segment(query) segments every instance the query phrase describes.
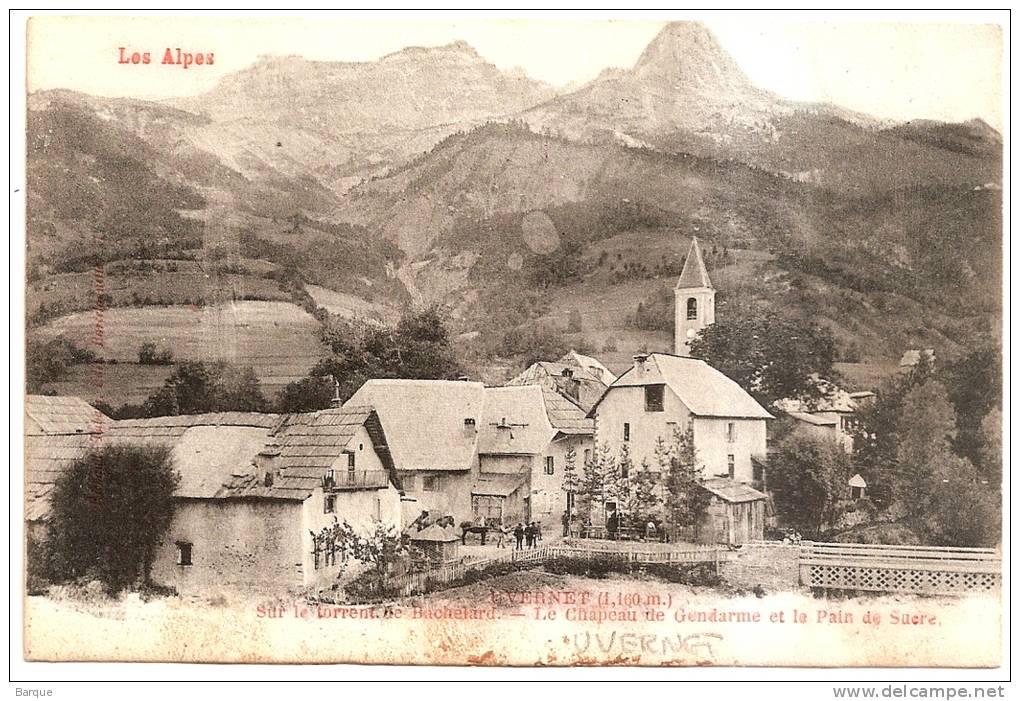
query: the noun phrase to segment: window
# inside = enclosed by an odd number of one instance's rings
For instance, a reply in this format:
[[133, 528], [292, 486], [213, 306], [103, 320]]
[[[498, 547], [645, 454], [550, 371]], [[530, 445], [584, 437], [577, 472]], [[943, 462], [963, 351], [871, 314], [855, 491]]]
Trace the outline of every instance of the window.
[[326, 495], [324, 498], [324, 513], [328, 514], [335, 513], [336, 509], [336, 495]]
[[422, 490], [429, 492], [440, 491], [441, 487], [441, 475], [424, 475], [422, 482]]
[[464, 436], [468, 438], [472, 438], [476, 432], [476, 422], [474, 418], [464, 418], [464, 426], [463, 428]]
[[630, 442], [630, 423], [623, 423], [623, 442]]
[[178, 557], [177, 558], [177, 564], [183, 566], [192, 566], [192, 556], [193, 544], [189, 542], [178, 541], [176, 544]]
[[545, 460], [545, 475], [553, 475], [555, 471], [554, 464], [554, 456], [547, 456]]
[[696, 298], [690, 297], [687, 301], [687, 320], [696, 320], [698, 317], [698, 303]]
[[644, 388], [645, 412], [660, 412], [664, 411], [663, 403], [664, 401], [664, 385], [646, 385]]
[[735, 423], [731, 422], [726, 424], [726, 438], [727, 442], [731, 443], [735, 442], [736, 438], [735, 433]]
[[352, 452], [347, 454], [347, 463], [348, 471], [354, 471], [356, 464], [356, 454]]
[[583, 455], [584, 463], [589, 464], [592, 459], [592, 449], [585, 449]]
[[735, 475], [735, 457], [732, 453], [727, 456], [727, 471], [728, 477], [732, 479]]

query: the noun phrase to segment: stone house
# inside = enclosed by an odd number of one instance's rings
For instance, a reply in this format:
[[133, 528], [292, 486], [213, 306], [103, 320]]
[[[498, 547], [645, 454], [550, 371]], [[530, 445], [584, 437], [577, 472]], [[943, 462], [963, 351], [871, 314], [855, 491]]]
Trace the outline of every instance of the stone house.
[[478, 441], [479, 478], [472, 488], [472, 510], [475, 522], [480, 517], [491, 523], [513, 523], [520, 520], [541, 522], [546, 528], [558, 528], [571, 498], [564, 489], [567, 460], [572, 451], [574, 474], [581, 474], [585, 458], [590, 458], [594, 448], [593, 423], [577, 406], [552, 390], [538, 385], [485, 388], [485, 411]]
[[284, 416], [237, 412], [118, 421], [109, 429], [111, 443], [169, 445], [180, 477], [172, 523], [158, 547], [151, 571], [153, 580], [184, 592], [222, 586], [279, 590], [324, 586], [335, 580], [342, 563], [317, 544], [322, 531], [345, 521], [363, 535], [372, 531], [377, 521], [400, 530], [399, 496], [379, 420], [370, 408], [348, 407], [307, 414]]
[[479, 478], [477, 442], [485, 404], [485, 386], [479, 382], [458, 381], [392, 379], [374, 379], [366, 382], [344, 406], [370, 405], [376, 411], [387, 437], [389, 451], [403, 493], [402, 510], [404, 523], [411, 523], [424, 511], [429, 512], [431, 522], [452, 515], [457, 524], [472, 519], [472, 487]]
[[571, 352], [558, 362], [542, 361], [534, 363], [518, 375], [507, 382], [506, 386], [537, 385], [556, 393], [573, 403], [586, 412], [600, 399], [615, 377], [609, 370], [593, 359]]
[[658, 438], [669, 439], [675, 428], [683, 431], [691, 426], [698, 459], [703, 465], [706, 478], [722, 477], [745, 484], [763, 480], [751, 458], [766, 459], [766, 422], [773, 417], [736, 383], [701, 360], [660, 353], [635, 355], [633, 367], [623, 373], [588, 414], [595, 422], [595, 445], [608, 447], [618, 457], [623, 445], [628, 445], [631, 459], [636, 468], [646, 465], [651, 469], [657, 469], [655, 448]]

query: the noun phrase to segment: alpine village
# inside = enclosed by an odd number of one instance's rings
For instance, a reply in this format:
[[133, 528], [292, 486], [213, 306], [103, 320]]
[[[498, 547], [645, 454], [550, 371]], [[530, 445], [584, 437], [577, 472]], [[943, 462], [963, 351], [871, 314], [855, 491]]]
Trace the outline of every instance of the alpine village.
[[55, 89], [29, 95], [28, 298], [25, 499], [28, 594], [68, 585], [170, 598], [238, 590], [356, 604], [401, 599], [534, 567], [581, 576], [651, 576], [724, 590], [960, 594], [997, 588], [1001, 518], [1001, 136], [985, 123], [886, 122], [830, 105], [793, 103], [755, 87], [704, 26], [680, 21], [666, 25], [631, 69], [611, 69], [572, 93], [499, 70], [462, 42], [435, 48], [412, 47], [369, 63], [309, 63], [298, 57], [265, 57], [201, 95], [169, 101], [114, 99]]

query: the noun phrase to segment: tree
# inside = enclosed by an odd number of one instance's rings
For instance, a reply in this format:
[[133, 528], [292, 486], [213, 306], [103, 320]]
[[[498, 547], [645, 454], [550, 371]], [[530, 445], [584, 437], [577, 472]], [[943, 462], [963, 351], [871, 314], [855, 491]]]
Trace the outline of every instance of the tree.
[[27, 391], [31, 393], [40, 392], [45, 384], [63, 379], [72, 365], [95, 362], [97, 358], [91, 350], [81, 348], [61, 335], [45, 342], [35, 338], [29, 338], [26, 344], [26, 379]]
[[262, 392], [259, 381], [251, 367], [238, 368], [222, 362], [205, 363], [198, 360], [179, 363], [162, 388], [144, 402], [142, 409], [145, 416], [157, 416], [191, 414], [225, 411], [245, 411], [260, 412], [268, 410], [269, 404]]
[[166, 348], [159, 349], [154, 342], [146, 341], [141, 344], [138, 354], [138, 363], [144, 365], [170, 365], [173, 357], [171, 349]]
[[276, 400], [276, 410], [281, 413], [294, 413], [316, 411], [329, 408], [334, 394], [334, 385], [331, 377], [309, 375], [294, 382], [288, 383], [281, 391]]
[[574, 499], [581, 486], [581, 482], [576, 463], [577, 459], [577, 451], [572, 445], [565, 454], [564, 459], [562, 486], [563, 491], [567, 494], [567, 500], [568, 510], [574, 507]]
[[699, 463], [694, 443], [693, 427], [689, 425], [685, 431], [676, 426], [668, 440], [661, 437], [656, 441], [655, 456], [663, 481], [665, 520], [673, 529], [691, 531], [696, 535], [711, 501], [711, 495], [700, 485], [703, 478], [703, 466]]
[[992, 547], [998, 544], [1001, 538], [1001, 515], [1000, 492], [980, 483], [977, 472], [971, 463], [964, 458], [952, 455], [944, 458], [935, 474], [928, 509], [924, 521], [928, 539], [935, 545], [962, 547]]
[[822, 439], [793, 432], [778, 444], [769, 461], [769, 486], [774, 495], [777, 511], [783, 522], [804, 533], [816, 536], [829, 528], [835, 520], [837, 503], [847, 496], [848, 481], [852, 474], [850, 459], [840, 443], [831, 439]]
[[909, 391], [904, 397], [899, 417], [896, 424], [897, 458], [899, 477], [899, 497], [912, 515], [920, 515], [928, 512], [930, 500], [941, 465], [949, 462], [953, 459], [952, 445], [956, 435], [956, 416], [943, 385], [936, 380], [931, 379]]
[[660, 476], [658, 472], [652, 471], [647, 463], [643, 463], [642, 468], [630, 472], [628, 498], [624, 505], [625, 510], [630, 514], [636, 525], [640, 527], [658, 515], [658, 506], [661, 500], [659, 495], [660, 489]]
[[955, 451], [978, 465], [981, 461], [981, 448], [983, 444], [982, 423], [992, 409], [1001, 408], [1002, 390], [1002, 358], [1000, 348], [986, 344], [946, 367], [939, 375], [946, 388], [957, 417], [958, 433], [954, 443]]
[[162, 446], [107, 446], [92, 451], [73, 463], [55, 483], [51, 500], [52, 517], [47, 544], [51, 565], [49, 570], [58, 582], [85, 576], [93, 576], [101, 580], [110, 591], [118, 591], [142, 578], [147, 583], [156, 546], [171, 522], [173, 511], [172, 497], [179, 480], [168, 448]]
[[[345, 401], [367, 380], [373, 378], [440, 379], [455, 379], [463, 373], [452, 347], [439, 308], [430, 307], [422, 311], [406, 313], [394, 327], [359, 326], [347, 320], [331, 317], [322, 334], [322, 340], [330, 351], [330, 357], [320, 360], [308, 375], [312, 377], [335, 377], [340, 384], [340, 398]], [[299, 388], [286, 388], [285, 393], [292, 396]]]
[[1003, 418], [1001, 410], [997, 408], [989, 412], [982, 421], [979, 433], [980, 438], [979, 461], [978, 465], [982, 477], [988, 481], [990, 487], [997, 490], [1001, 485], [1003, 461], [1002, 450], [1002, 430]]
[[604, 510], [607, 494], [607, 479], [609, 475], [616, 471], [616, 461], [608, 445], [602, 445], [595, 448], [592, 459], [585, 461], [580, 480], [578, 495], [580, 503], [579, 508], [581, 514], [587, 518], [592, 517], [595, 512], [596, 508], [600, 511]]
[[836, 355], [835, 341], [828, 331], [811, 322], [783, 316], [770, 310], [759, 314], [722, 320], [704, 328], [691, 342], [691, 356], [705, 361], [735, 381], [767, 408], [783, 398], [818, 398], [819, 388], [814, 378], [830, 379], [833, 375], [833, 365]]

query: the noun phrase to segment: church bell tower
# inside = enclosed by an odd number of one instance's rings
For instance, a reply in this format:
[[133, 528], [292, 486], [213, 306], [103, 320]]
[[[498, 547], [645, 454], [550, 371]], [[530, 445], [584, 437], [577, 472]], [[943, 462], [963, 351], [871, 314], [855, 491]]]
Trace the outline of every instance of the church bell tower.
[[689, 357], [691, 340], [705, 327], [715, 322], [715, 290], [709, 278], [696, 237], [693, 237], [682, 271], [674, 289], [675, 299], [675, 354]]

